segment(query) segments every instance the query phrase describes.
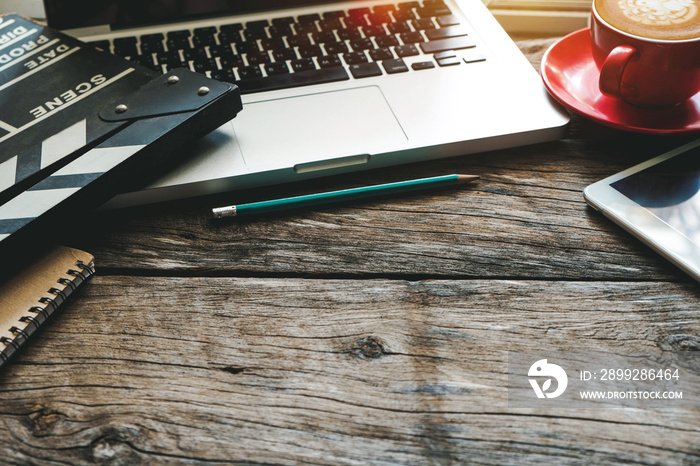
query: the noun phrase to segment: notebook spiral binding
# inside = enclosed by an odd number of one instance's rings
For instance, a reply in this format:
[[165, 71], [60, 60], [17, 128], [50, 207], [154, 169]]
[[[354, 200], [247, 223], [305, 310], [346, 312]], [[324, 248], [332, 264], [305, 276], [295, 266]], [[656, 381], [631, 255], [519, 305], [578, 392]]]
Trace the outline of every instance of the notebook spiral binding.
[[45, 306], [33, 306], [27, 310], [28, 314], [21, 317], [18, 321], [26, 325], [21, 328], [18, 326], [14, 326], [10, 328], [10, 332], [14, 335], [14, 338], [0, 337], [0, 342], [6, 345], [5, 349], [0, 352], [0, 366], [2, 366], [30, 337], [58, 308], [79, 285], [91, 277], [95, 272], [94, 268], [80, 261], [74, 263], [79, 270], [73, 269], [66, 270], [66, 275], [73, 277], [72, 279], [61, 277], [56, 282], [64, 287], [62, 288], [52, 287], [47, 290], [47, 293], [54, 296], [46, 296], [39, 299], [39, 302]]

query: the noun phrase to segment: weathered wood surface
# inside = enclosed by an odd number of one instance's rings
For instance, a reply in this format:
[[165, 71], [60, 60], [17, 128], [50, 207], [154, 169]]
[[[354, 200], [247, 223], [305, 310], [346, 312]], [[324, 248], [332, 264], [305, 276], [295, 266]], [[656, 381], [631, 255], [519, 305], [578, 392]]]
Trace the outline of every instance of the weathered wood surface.
[[[108, 269], [135, 268], [140, 273], [166, 273], [254, 275], [258, 274], [353, 276], [527, 278], [556, 279], [683, 279], [681, 274], [586, 205], [581, 192], [586, 185], [664, 151], [658, 139], [616, 134], [615, 138], [585, 148], [580, 140], [573, 139], [494, 153], [486, 156], [470, 156], [310, 183], [277, 190], [283, 196], [306, 192], [451, 173], [479, 174], [482, 179], [465, 187], [371, 201], [352, 205], [230, 221], [213, 221], [210, 210], [212, 206], [269, 198], [269, 190], [220, 197], [215, 201], [186, 203], [182, 206], [99, 215], [90, 221], [100, 233], [80, 244], [100, 256], [100, 266]], [[640, 139], [644, 142], [626, 153], [625, 146]]]
[[527, 351], [544, 344], [553, 351], [570, 350], [582, 344], [602, 350], [650, 351], [662, 349], [699, 349], [698, 292], [693, 284], [451, 280], [422, 281], [231, 278], [97, 277], [8, 371], [0, 375], [0, 454], [19, 462], [102, 462], [110, 464], [144, 464], [190, 460], [201, 464], [236, 461], [307, 463], [368, 463], [441, 464], [453, 462], [502, 464], [546, 462], [599, 464], [625, 461], [692, 464], [700, 453], [697, 412], [656, 409], [561, 410], [507, 408], [507, 351]]
[[[568, 138], [558, 142], [312, 182], [170, 205], [91, 215], [85, 220], [94, 234], [70, 242], [96, 254], [99, 273], [0, 375], [0, 464], [225, 464], [237, 462], [274, 463], [508, 464], [521, 463], [574, 464], [697, 464], [700, 460], [699, 410], [637, 409], [514, 409], [507, 406], [507, 352], [546, 348], [553, 352], [584, 348], [642, 353], [660, 350], [700, 350], [700, 287], [584, 204], [581, 190], [588, 184], [679, 144], [683, 140], [624, 134], [575, 118]], [[208, 209], [214, 205], [452, 172], [481, 174], [481, 181], [463, 188], [233, 222], [211, 222]], [[534, 65], [552, 40], [519, 42]]]

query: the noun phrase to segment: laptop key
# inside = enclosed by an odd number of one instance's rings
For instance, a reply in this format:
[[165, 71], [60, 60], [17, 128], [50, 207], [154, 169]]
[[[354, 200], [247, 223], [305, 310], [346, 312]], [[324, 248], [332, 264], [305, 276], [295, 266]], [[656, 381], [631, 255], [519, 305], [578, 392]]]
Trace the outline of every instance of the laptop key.
[[442, 27], [452, 26], [460, 24], [458, 17], [455, 15], [445, 15], [443, 16], [439, 16], [437, 19], [438, 24]]
[[248, 41], [244, 42], [236, 43], [236, 49], [239, 54], [256, 54], [261, 52], [257, 42], [249, 42]]
[[451, 50], [456, 50], [475, 47], [476, 45], [472, 39], [467, 36], [456, 37], [436, 40], [419, 44], [424, 53], [429, 54]]
[[302, 24], [308, 24], [312, 23], [321, 19], [320, 15], [315, 13], [311, 13], [313, 14], [307, 14], [299, 15], [297, 18], [297, 22], [301, 23]]
[[209, 50], [211, 57], [218, 57], [232, 55], [233, 51], [230, 44], [222, 44], [220, 45], [215, 45], [209, 46]]
[[282, 17], [276, 18], [271, 21], [273, 27], [280, 28], [284, 29], [289, 27], [289, 25], [293, 24], [296, 22], [294, 18], [290, 16], [286, 17]]
[[431, 5], [426, 2], [424, 8], [417, 8], [416, 11], [421, 18], [449, 15], [452, 13], [446, 5], [442, 4], [435, 4]]
[[229, 55], [223, 55], [219, 57], [219, 61], [221, 65], [221, 68], [225, 69], [229, 69], [235, 67], [239, 67], [244, 66], [244, 62], [242, 57], [238, 55], [231, 54]]
[[478, 49], [474, 49], [466, 52], [462, 57], [465, 63], [474, 63], [479, 62], [486, 61], [486, 56], [481, 53]]
[[372, 8], [373, 12], [377, 13], [382, 12], [386, 12], [395, 10], [395, 6], [391, 4], [386, 4], [382, 5], [377, 5]]
[[370, 13], [368, 16], [371, 25], [379, 25], [392, 22], [388, 12], [377, 12], [375, 13]]
[[454, 37], [464, 36], [468, 35], [468, 31], [465, 27], [458, 25], [454, 25], [426, 31], [426, 36], [429, 40], [433, 40]]
[[294, 28], [297, 34], [302, 34], [307, 35], [305, 34], [320, 32], [315, 22], [303, 23], [298, 22], [294, 24]]
[[325, 30], [325, 31], [318, 32], [313, 35], [314, 42], [317, 44], [327, 43], [332, 42], [336, 42], [336, 38], [332, 31]]
[[348, 11], [349, 15], [342, 19], [347, 28], [355, 28], [361, 26], [366, 27], [368, 23], [364, 15], [361, 11], [366, 9], [369, 13], [369, 8], [352, 9]]
[[435, 25], [432, 19], [433, 18], [422, 18], [413, 21], [413, 25], [416, 30], [426, 30], [435, 28]]
[[412, 69], [417, 71], [435, 68], [435, 64], [431, 61], [424, 61], [420, 62], [416, 62], [411, 65]]
[[398, 22], [403, 22], [416, 19], [415, 13], [410, 9], [402, 9], [400, 8], [392, 13], [394, 19]]
[[225, 69], [221, 70], [212, 71], [211, 76], [212, 78], [220, 81], [229, 82], [235, 82], [236, 80], [235, 75], [232, 69]]
[[160, 52], [164, 51], [164, 46], [162, 42], [142, 42], [141, 45], [141, 52], [144, 53], [149, 53]]
[[315, 70], [315, 64], [311, 58], [302, 58], [297, 60], [293, 60], [290, 62], [292, 69], [296, 72], [300, 71]]
[[366, 63], [354, 64], [349, 67], [351, 72], [354, 77], [358, 79], [370, 77], [379, 76], [383, 74], [377, 63], [372, 62], [370, 63]]
[[269, 63], [272, 61], [269, 55], [265, 52], [259, 52], [257, 53], [247, 54], [246, 58], [250, 65], [256, 65], [260, 64]]
[[330, 31], [342, 28], [343, 26], [340, 18], [325, 18], [318, 22], [321, 30]]
[[323, 13], [323, 19], [333, 19], [342, 18], [346, 16], [344, 11], [340, 10], [336, 11], [331, 11]]
[[337, 55], [326, 55], [318, 58], [318, 63], [321, 68], [327, 68], [337, 66], [342, 66], [341, 62]]
[[349, 52], [349, 48], [345, 42], [332, 42], [324, 44], [325, 49], [328, 54], [334, 54], [345, 53]]
[[395, 51], [398, 56], [401, 57], [415, 56], [420, 54], [420, 53], [416, 46], [412, 44], [408, 44], [406, 45], [398, 46], [394, 48]]
[[251, 30], [261, 31], [265, 29], [264, 28], [269, 26], [270, 24], [268, 20], [258, 20], [256, 21], [250, 21], [246, 23], [246, 29]]
[[403, 21], [399, 21], [395, 22], [387, 23], [387, 27], [390, 33], [394, 34], [398, 34], [407, 33], [411, 31], [410, 27], [407, 22]]
[[395, 58], [389, 48], [381, 48], [379, 49], [369, 50], [369, 54], [373, 61], [378, 61], [391, 59]]
[[316, 57], [322, 55], [322, 51], [319, 45], [308, 44], [310, 45], [299, 46], [298, 51], [301, 58], [307, 58]]
[[450, 50], [451, 51], [446, 51], [440, 52], [435, 54], [434, 57], [440, 67], [459, 65], [461, 62], [454, 51]]
[[355, 52], [364, 50], [373, 49], [374, 46], [371, 40], [367, 38], [361, 38], [355, 39], [350, 41], [350, 45]]
[[292, 49], [285, 49], [283, 50], [273, 51], [272, 54], [275, 61], [279, 61], [292, 60], [297, 59], [296, 52]]
[[346, 63], [349, 65], [364, 63], [369, 61], [364, 53], [364, 52], [359, 51], [357, 52], [352, 52], [343, 54], [343, 57]]
[[375, 38], [375, 41], [378, 47], [384, 48], [392, 46], [396, 46], [399, 45], [398, 39], [395, 36], [391, 35], [388, 35], [384, 36], [379, 36]]
[[411, 44], [424, 42], [424, 38], [419, 31], [411, 31], [413, 32], [403, 33], [399, 35], [399, 36], [404, 44]]
[[419, 8], [420, 6], [419, 2], [417, 1], [409, 1], [407, 2], [403, 2], [398, 4], [397, 6], [397, 10], [401, 11], [405, 11], [410, 10], [414, 8]]
[[256, 65], [246, 66], [238, 68], [238, 73], [241, 80], [253, 79], [262, 77], [262, 71], [260, 67]]
[[381, 62], [387, 74], [394, 74], [398, 73], [407, 72], [408, 68], [405, 63], [402, 59], [392, 59], [388, 60], [384, 60]]
[[349, 80], [349, 76], [344, 67], [338, 66], [316, 70], [302, 71], [288, 74], [271, 76], [255, 79], [242, 80], [236, 83], [243, 94], [247, 94], [255, 92], [284, 89], [315, 84], [321, 84], [340, 81]]
[[268, 37], [265, 29], [246, 29], [244, 32], [244, 36], [245, 40], [250, 41], [254, 41], [260, 39], [265, 39]]
[[287, 62], [273, 62], [275, 63], [270, 63], [265, 66], [268, 76], [271, 76], [291, 73], [286, 63]]
[[337, 35], [340, 40], [349, 40], [353, 41], [360, 40], [370, 40], [362, 38], [362, 33], [356, 28], [343, 28], [337, 30]]
[[216, 27], [214, 26], [209, 26], [211, 27], [207, 27], [195, 28], [193, 32], [195, 36], [205, 37], [210, 36], [212, 36], [218, 32]]
[[229, 24], [221, 25], [219, 29], [221, 33], [239, 37], [239, 32], [243, 29], [243, 25], [239, 23], [231, 23], [233, 24]]
[[203, 74], [207, 71], [212, 71], [218, 69], [215, 59], [211, 58], [202, 58], [193, 61], [194, 71]]
[[165, 39], [164, 34], [160, 33], [156, 33], [152, 34], [145, 34], [141, 36], [141, 41], [142, 43], [153, 42], [161, 42]]
[[125, 57], [127, 56], [132, 57], [139, 54], [136, 47], [137, 39], [134, 37], [128, 37], [124, 38], [118, 38], [113, 40], [113, 47], [114, 45], [113, 53], [118, 56]]
[[366, 37], [380, 37], [387, 36], [387, 31], [381, 23], [380, 25], [376, 25], [363, 27], [363, 30]]

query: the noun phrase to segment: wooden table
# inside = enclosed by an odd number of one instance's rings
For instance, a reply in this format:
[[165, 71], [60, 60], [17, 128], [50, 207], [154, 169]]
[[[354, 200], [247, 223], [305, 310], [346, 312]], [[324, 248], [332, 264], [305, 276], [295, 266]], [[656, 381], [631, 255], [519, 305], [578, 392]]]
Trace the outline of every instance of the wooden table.
[[[688, 139], [622, 133], [574, 117], [567, 139], [539, 145], [327, 179], [182, 203], [87, 216], [81, 229], [88, 233], [65, 240], [96, 255], [98, 273], [0, 376], [0, 463], [73, 464], [213, 464], [248, 461], [266, 463], [400, 463], [404, 464], [507, 463], [601, 464], [622, 462], [696, 464], [700, 461], [700, 420], [698, 410], [508, 408], [507, 353], [547, 348], [553, 353], [580, 348], [634, 352], [700, 349], [700, 287], [693, 281], [585, 204], [581, 193], [584, 186], [683, 143]], [[481, 181], [465, 187], [233, 222], [212, 222], [208, 209], [216, 205], [456, 172], [481, 175]], [[517, 41], [536, 67], [552, 40]]]

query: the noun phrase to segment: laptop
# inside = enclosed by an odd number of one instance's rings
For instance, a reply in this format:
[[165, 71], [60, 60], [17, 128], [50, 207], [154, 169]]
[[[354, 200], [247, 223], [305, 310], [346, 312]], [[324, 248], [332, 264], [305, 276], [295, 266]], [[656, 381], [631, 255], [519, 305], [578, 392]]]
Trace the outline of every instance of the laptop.
[[565, 134], [569, 114], [550, 99], [537, 73], [480, 0], [425, 0], [413, 1], [371, 0], [342, 1], [282, 0], [44, 0], [48, 24], [112, 53], [162, 72], [183, 66], [218, 80], [233, 82], [242, 90], [244, 108], [236, 118], [202, 139], [182, 163], [165, 168], [162, 176], [144, 189], [116, 196], [106, 207], [121, 207], [303, 180], [311, 178], [481, 152], [558, 139]]

